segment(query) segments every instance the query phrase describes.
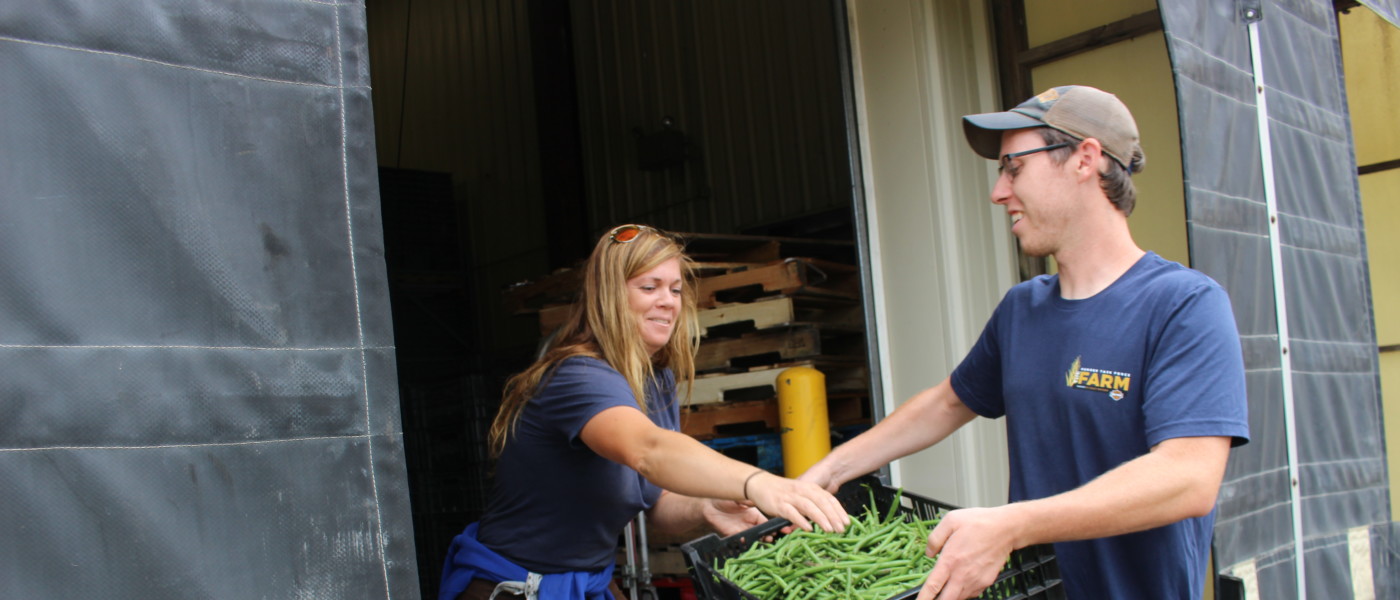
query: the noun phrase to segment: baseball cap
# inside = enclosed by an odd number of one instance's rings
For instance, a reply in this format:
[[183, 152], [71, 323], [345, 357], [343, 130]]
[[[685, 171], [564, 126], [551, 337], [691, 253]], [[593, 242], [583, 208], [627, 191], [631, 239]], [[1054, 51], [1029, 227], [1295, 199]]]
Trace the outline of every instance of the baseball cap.
[[1115, 95], [1089, 86], [1070, 85], [1051, 88], [1005, 112], [976, 114], [963, 117], [964, 132], [969, 143], [977, 154], [988, 159], [995, 160], [999, 158], [1002, 133], [1007, 130], [1041, 127], [1050, 127], [1080, 139], [1093, 138], [1098, 140], [1106, 153], [1131, 173], [1141, 168], [1143, 154], [1135, 121], [1128, 109]]

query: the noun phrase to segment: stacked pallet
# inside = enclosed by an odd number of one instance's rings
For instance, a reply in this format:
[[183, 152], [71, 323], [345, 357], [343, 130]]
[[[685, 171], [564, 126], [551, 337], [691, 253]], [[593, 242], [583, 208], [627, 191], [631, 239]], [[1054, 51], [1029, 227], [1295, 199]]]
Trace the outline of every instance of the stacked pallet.
[[[836, 439], [869, 425], [869, 382], [858, 269], [851, 242], [732, 235], [682, 234], [698, 269], [698, 317], [703, 336], [696, 360], [697, 377], [692, 387], [680, 389], [682, 431], [727, 455], [781, 474], [782, 464], [776, 380], [781, 371], [798, 366], [814, 367], [826, 376], [829, 416]], [[514, 286], [505, 294], [508, 305], [518, 314], [538, 314], [542, 335], [549, 335], [562, 323], [581, 280], [581, 268], [559, 270], [546, 277]], [[676, 548], [691, 537], [652, 536], [653, 573], [669, 573], [667, 565], [685, 570]]]
[[859, 276], [852, 243], [739, 236], [699, 236], [687, 247], [702, 268], [698, 289], [702, 341], [696, 362], [697, 378], [692, 389], [680, 391], [686, 401], [682, 416], [682, 430], [724, 453], [774, 471], [782, 472], [776, 380], [781, 371], [798, 366], [812, 367], [825, 374], [829, 415], [834, 429], [869, 423], [868, 380]]
[[[696, 359], [697, 378], [692, 389], [681, 388], [683, 432], [719, 448], [737, 446], [736, 437], [779, 433], [775, 378], [786, 368], [805, 365], [822, 371], [826, 378], [830, 417], [834, 428], [869, 422], [868, 382], [858, 270], [851, 242], [735, 235], [682, 234], [700, 275], [697, 294], [702, 341]], [[568, 268], [510, 287], [504, 297], [512, 313], [538, 315], [541, 335], [548, 336], [563, 322], [583, 276], [580, 268]]]

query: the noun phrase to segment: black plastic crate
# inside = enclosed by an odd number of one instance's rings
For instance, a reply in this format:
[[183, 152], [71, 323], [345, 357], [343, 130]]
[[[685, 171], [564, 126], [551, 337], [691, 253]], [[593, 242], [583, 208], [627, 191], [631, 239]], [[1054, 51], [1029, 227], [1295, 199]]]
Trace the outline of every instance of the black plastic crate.
[[[791, 523], [785, 519], [773, 519], [766, 523], [725, 538], [710, 534], [682, 545], [681, 549], [694, 582], [698, 600], [759, 600], [718, 573], [714, 567], [744, 552], [757, 540], [776, 533]], [[986, 600], [1063, 600], [1065, 596], [1052, 545], [1038, 545], [1014, 551], [1007, 566], [979, 598]], [[920, 520], [933, 519], [957, 507], [885, 486], [871, 475], [847, 483], [835, 494], [849, 513], [859, 516], [871, 501], [873, 493], [876, 510], [884, 515], [898, 497], [900, 507], [896, 510], [907, 519]], [[917, 597], [918, 586], [894, 596], [889, 600], [905, 600]]]

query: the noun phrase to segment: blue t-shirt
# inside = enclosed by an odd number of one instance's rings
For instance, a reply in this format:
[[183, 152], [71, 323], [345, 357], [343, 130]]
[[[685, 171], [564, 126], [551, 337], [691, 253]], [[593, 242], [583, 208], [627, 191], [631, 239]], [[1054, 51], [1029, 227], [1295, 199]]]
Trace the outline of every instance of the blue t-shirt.
[[[496, 465], [493, 489], [478, 531], [478, 539], [490, 549], [528, 570], [542, 574], [601, 569], [614, 562], [619, 534], [636, 514], [653, 506], [662, 491], [632, 469], [597, 455], [578, 438], [585, 424], [602, 411], [616, 406], [639, 407], [625, 377], [602, 360], [575, 356], [561, 361], [545, 379], [538, 393], [524, 405], [514, 436], [507, 442]], [[679, 419], [673, 373], [668, 369], [659, 371], [647, 389], [651, 420], [661, 427], [677, 431]]]
[[[1049, 497], [1081, 486], [1103, 473], [1144, 454], [1157, 443], [1176, 437], [1229, 436], [1234, 446], [1248, 442], [1244, 369], [1241, 347], [1229, 300], [1222, 287], [1206, 276], [1149, 252], [1108, 288], [1085, 300], [1062, 299], [1057, 276], [1041, 276], [1013, 287], [998, 306], [975, 346], [951, 376], [952, 389], [971, 410], [986, 418], [1006, 417], [1011, 472], [1010, 501]], [[1106, 538], [1054, 544], [1069, 598], [1199, 598], [1202, 592], [1215, 512], [1211, 514], [1140, 532]]]

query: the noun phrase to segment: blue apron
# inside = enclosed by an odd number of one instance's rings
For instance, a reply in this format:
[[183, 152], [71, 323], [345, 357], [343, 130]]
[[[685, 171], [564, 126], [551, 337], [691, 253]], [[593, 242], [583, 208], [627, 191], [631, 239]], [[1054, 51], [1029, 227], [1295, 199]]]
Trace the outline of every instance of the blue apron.
[[[453, 600], [466, 589], [474, 578], [499, 582], [514, 582], [520, 584], [511, 592], [529, 596], [528, 591], [534, 591], [537, 598], [548, 600], [613, 600], [608, 590], [615, 564], [596, 572], [577, 571], [551, 574], [534, 574], [485, 547], [477, 539], [478, 523], [474, 522], [453, 540], [444, 563], [438, 600]], [[537, 585], [537, 590], [527, 590]]]

